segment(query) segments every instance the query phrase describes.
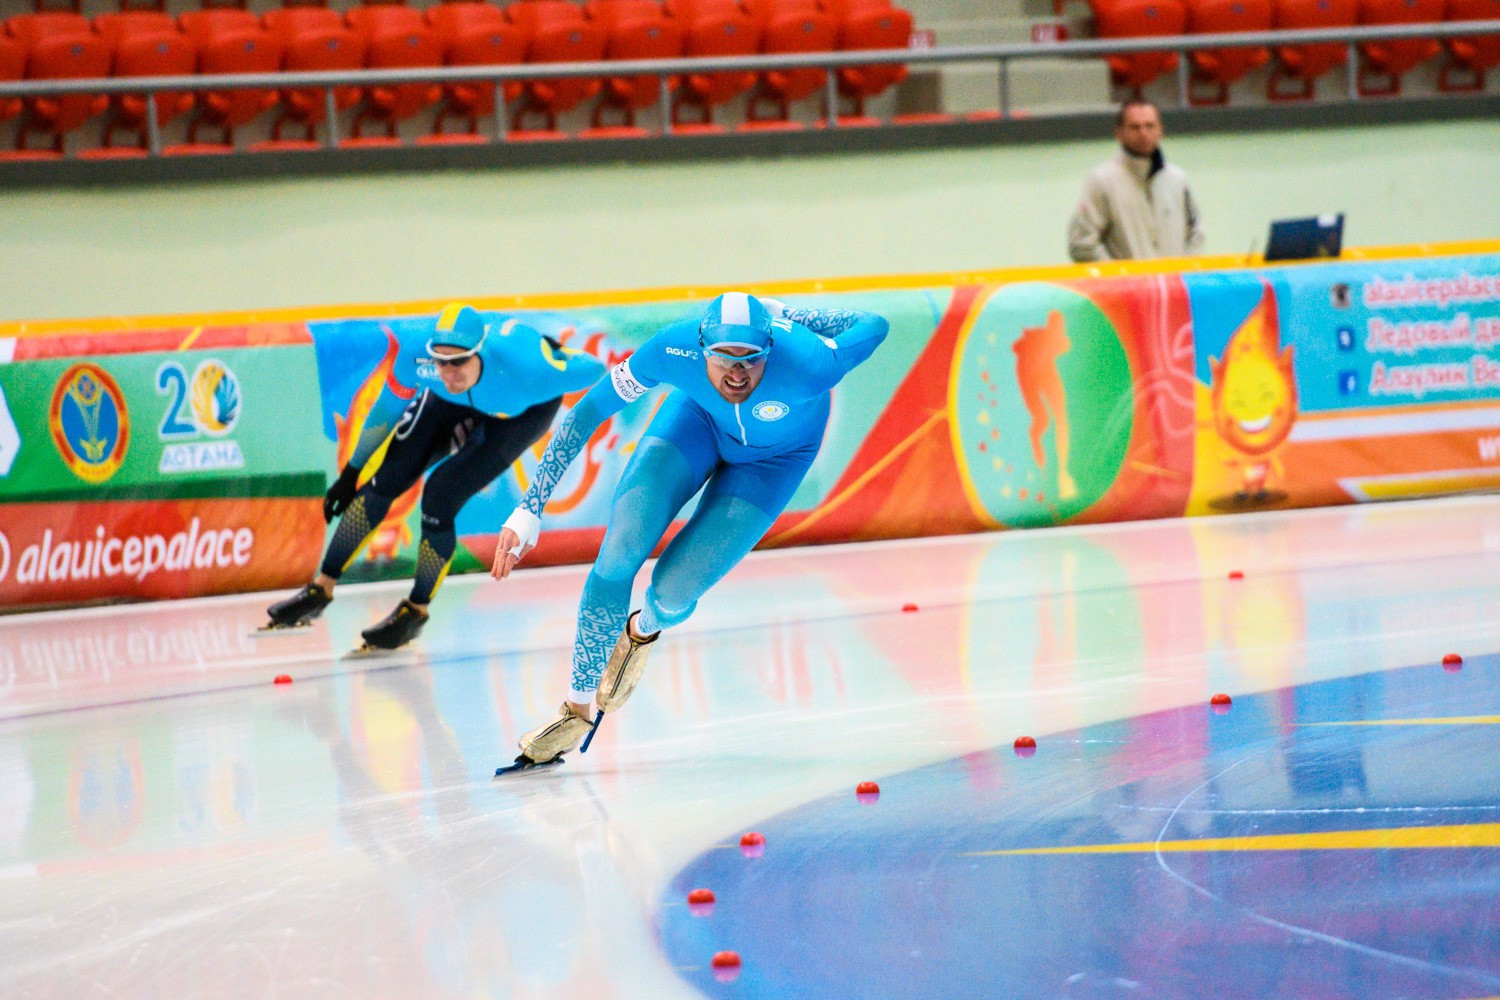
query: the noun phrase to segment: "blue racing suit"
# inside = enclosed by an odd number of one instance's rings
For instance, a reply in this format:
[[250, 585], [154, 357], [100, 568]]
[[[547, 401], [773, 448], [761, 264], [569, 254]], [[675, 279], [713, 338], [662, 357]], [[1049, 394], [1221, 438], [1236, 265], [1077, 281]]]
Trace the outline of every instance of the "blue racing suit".
[[689, 521], [666, 547], [655, 567], [641, 622], [652, 631], [682, 623], [693, 611], [699, 598], [750, 551], [785, 508], [818, 452], [830, 412], [830, 391], [849, 372], [869, 357], [888, 334], [888, 322], [878, 315], [849, 311], [788, 309], [774, 324], [774, 338], [761, 380], [749, 398], [738, 405], [725, 400], [707, 376], [696, 317], [664, 327], [590, 390], [565, 418], [549, 444], [522, 505], [538, 517], [569, 465], [602, 422], [659, 384], [673, 387], [640, 441], [616, 489], [605, 537], [582, 594], [574, 651], [570, 701], [588, 703], [627, 618], [633, 580], [678, 513], [701, 488], [703, 495]]
[[586, 353], [568, 350], [512, 317], [490, 330], [477, 352], [483, 366], [477, 383], [464, 393], [449, 393], [429, 359], [426, 337], [402, 339], [391, 373], [363, 426], [345, 474], [356, 476], [388, 438], [390, 443], [377, 470], [351, 500], [326, 551], [320, 572], [338, 580], [387, 514], [394, 501], [432, 468], [421, 498], [422, 533], [417, 548], [417, 568], [409, 601], [420, 606], [429, 604], [445, 577], [457, 545], [456, 517], [465, 503], [499, 476], [548, 431], [564, 395], [592, 386], [605, 371], [603, 363]]
[[511, 419], [539, 403], [593, 386], [604, 372], [604, 365], [591, 355], [562, 347], [515, 317], [499, 323], [490, 331], [479, 350], [482, 368], [478, 383], [462, 394], [449, 393], [428, 356], [426, 338], [409, 337], [401, 341], [393, 369], [364, 423], [349, 464], [361, 469], [394, 429], [408, 405], [423, 390], [443, 400], [499, 419]]

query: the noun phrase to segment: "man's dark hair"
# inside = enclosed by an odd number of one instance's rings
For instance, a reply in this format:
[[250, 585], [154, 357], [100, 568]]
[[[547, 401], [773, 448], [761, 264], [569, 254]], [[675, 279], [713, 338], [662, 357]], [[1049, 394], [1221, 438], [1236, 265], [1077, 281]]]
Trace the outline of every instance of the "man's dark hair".
[[1147, 107], [1157, 111], [1159, 116], [1159, 110], [1156, 105], [1152, 101], [1141, 98], [1132, 98], [1126, 100], [1121, 104], [1117, 113], [1116, 125], [1117, 127], [1123, 126], [1128, 110], [1134, 107]]

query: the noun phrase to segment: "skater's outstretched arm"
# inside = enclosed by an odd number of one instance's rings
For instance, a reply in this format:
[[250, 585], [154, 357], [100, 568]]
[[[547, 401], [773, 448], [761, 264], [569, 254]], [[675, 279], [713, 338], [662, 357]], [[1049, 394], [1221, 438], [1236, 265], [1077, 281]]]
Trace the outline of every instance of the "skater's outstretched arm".
[[644, 348], [630, 358], [614, 366], [572, 409], [555, 432], [538, 464], [531, 486], [501, 532], [491, 575], [498, 579], [506, 578], [519, 560], [533, 546], [540, 529], [540, 516], [554, 489], [600, 425], [657, 384], [659, 380], [633, 369], [641, 368], [654, 372], [654, 366], [644, 356], [648, 353]]

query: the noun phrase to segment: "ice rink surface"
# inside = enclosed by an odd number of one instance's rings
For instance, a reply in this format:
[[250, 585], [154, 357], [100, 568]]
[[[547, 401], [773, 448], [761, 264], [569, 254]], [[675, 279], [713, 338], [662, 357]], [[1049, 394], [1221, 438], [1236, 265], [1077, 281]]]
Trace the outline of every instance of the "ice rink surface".
[[[582, 567], [526, 571], [502, 585], [476, 576], [449, 581], [415, 650], [378, 660], [342, 657], [406, 589], [394, 584], [343, 588], [323, 621], [301, 633], [252, 639], [270, 594], [0, 618], [0, 998], [221, 998], [1126, 997], [1493, 997], [1500, 986], [1500, 497], [1470, 498], [792, 550], [756, 554], [705, 599], [695, 617], [656, 646], [641, 688], [584, 755], [550, 771], [492, 781], [522, 732], [547, 719], [563, 696]], [[743, 957], [739, 978], [720, 983], [709, 958], [731, 948]], [[711, 915], [690, 914], [684, 894], [703, 886], [719, 897]], [[763, 857], [743, 857], [738, 837], [751, 829], [767, 836]], [[879, 802], [857, 803], [854, 787], [878, 780]], [[1037, 738], [1034, 757], [1012, 752], [1021, 734]], [[1234, 697], [1227, 713], [1207, 705], [1219, 691]]]

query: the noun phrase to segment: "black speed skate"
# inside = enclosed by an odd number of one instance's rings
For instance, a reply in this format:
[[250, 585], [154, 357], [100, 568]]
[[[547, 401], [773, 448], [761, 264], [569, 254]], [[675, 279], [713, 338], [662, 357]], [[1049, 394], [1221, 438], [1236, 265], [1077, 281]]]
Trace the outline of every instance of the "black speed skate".
[[296, 628], [306, 626], [319, 617], [332, 601], [332, 595], [321, 586], [311, 582], [293, 596], [273, 604], [267, 610], [269, 621], [260, 631], [265, 632]]
[[398, 649], [412, 641], [419, 635], [429, 618], [428, 614], [420, 610], [408, 600], [402, 600], [391, 614], [380, 622], [361, 632], [364, 643], [359, 652], [387, 651]]

